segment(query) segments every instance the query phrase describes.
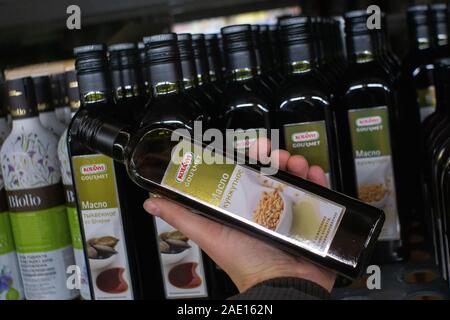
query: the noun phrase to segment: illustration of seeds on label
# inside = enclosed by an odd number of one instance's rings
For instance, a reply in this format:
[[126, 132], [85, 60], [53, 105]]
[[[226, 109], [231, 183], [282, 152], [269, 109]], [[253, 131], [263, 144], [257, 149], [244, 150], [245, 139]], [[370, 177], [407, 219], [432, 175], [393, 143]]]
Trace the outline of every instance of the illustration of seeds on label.
[[271, 192], [263, 192], [261, 199], [253, 213], [253, 218], [255, 222], [271, 230], [275, 230], [280, 220], [284, 207], [283, 199], [282, 199], [278, 190]]

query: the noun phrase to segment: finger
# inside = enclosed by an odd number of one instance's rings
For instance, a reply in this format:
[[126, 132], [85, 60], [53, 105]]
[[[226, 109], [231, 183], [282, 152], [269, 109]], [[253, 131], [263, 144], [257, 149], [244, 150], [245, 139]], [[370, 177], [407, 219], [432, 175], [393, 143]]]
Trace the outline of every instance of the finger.
[[302, 156], [298, 155], [294, 155], [289, 158], [287, 164], [287, 171], [294, 175], [298, 176], [304, 179], [306, 179], [308, 174], [309, 168], [309, 166], [307, 160]]
[[270, 154], [271, 148], [271, 143], [269, 139], [265, 138], [259, 138], [250, 145], [248, 154], [250, 158], [259, 160], [262, 159], [268, 158]]
[[215, 246], [214, 239], [219, 237], [222, 227], [220, 224], [193, 213], [187, 209], [163, 198], [150, 198], [144, 202], [144, 209], [151, 214], [160, 218], [192, 240], [205, 251], [208, 252]]
[[286, 171], [288, 162], [290, 155], [288, 151], [284, 150], [276, 150], [271, 153], [271, 165], [276, 168]]
[[312, 166], [309, 170], [308, 175], [307, 177], [310, 181], [323, 186], [325, 187], [329, 187], [327, 179], [325, 174], [322, 168], [318, 166]]

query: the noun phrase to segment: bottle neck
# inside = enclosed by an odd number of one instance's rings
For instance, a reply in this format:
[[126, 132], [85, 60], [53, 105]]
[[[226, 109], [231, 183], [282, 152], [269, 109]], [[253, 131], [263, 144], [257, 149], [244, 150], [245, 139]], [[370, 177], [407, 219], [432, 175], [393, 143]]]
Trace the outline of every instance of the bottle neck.
[[102, 103], [100, 102], [106, 103], [114, 101], [113, 94], [112, 85], [109, 77], [106, 71], [98, 71], [100, 72], [80, 73], [77, 74], [78, 82], [78, 86], [80, 94], [80, 100], [82, 105], [86, 107], [93, 104]]
[[168, 62], [150, 65], [149, 68], [151, 83], [152, 91], [154, 97], [168, 95], [177, 94], [183, 91], [183, 80], [182, 76], [181, 63], [178, 61], [168, 61]]
[[448, 33], [447, 24], [445, 23], [438, 23], [435, 25], [434, 36], [434, 44], [436, 47], [440, 47], [447, 46], [449, 41], [448, 37]]
[[410, 49], [413, 50], [424, 50], [429, 49], [432, 45], [432, 40], [430, 27], [427, 25], [417, 25], [413, 26], [410, 26], [409, 31], [410, 45]]
[[208, 52], [209, 73], [210, 79], [212, 82], [220, 80], [222, 80], [222, 65], [220, 59], [219, 53], [213, 52]]
[[196, 55], [195, 59], [195, 65], [197, 72], [197, 81], [199, 85], [202, 85], [210, 82], [209, 71], [208, 61], [205, 57], [200, 55]]
[[318, 60], [316, 54], [316, 50], [313, 43], [310, 41], [304, 41], [306, 42], [287, 45], [282, 49], [283, 59], [285, 62], [285, 68], [284, 72], [289, 75], [294, 74], [301, 74], [309, 72], [316, 67]]
[[91, 150], [99, 152], [110, 157], [119, 162], [125, 163], [126, 158], [126, 151], [131, 139], [132, 132], [128, 125], [122, 124], [117, 122], [113, 122], [109, 119], [107, 120], [100, 115], [91, 113], [87, 110], [80, 110], [74, 119], [71, 127], [70, 128], [72, 137], [81, 143], [87, 145]]
[[196, 65], [194, 59], [182, 59], [181, 63], [183, 78], [183, 82], [184, 90], [190, 90], [190, 89], [198, 87], [198, 80], [197, 76]]
[[111, 70], [111, 73], [114, 95], [117, 101], [125, 100], [134, 98], [142, 96], [144, 91], [142, 79], [140, 70], [137, 68], [128, 68], [124, 69]]
[[346, 36], [347, 44], [348, 58], [351, 63], [366, 63], [371, 62], [377, 59], [379, 51], [376, 45], [376, 43], [373, 35], [368, 33], [353, 35]]
[[242, 50], [244, 51], [228, 52], [226, 57], [227, 59], [227, 71], [229, 79], [239, 82], [249, 80], [254, 78], [258, 75], [258, 71], [256, 63], [256, 56], [254, 50]]

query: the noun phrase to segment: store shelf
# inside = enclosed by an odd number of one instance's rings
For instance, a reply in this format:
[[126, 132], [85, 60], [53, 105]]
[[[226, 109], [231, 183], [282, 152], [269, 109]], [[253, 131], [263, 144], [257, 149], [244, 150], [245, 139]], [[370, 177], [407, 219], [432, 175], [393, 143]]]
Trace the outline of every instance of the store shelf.
[[[431, 244], [420, 241], [417, 243], [412, 243], [411, 257], [407, 262], [395, 264], [380, 265], [381, 277], [381, 290], [374, 289], [372, 290], [367, 289], [367, 276], [357, 279], [356, 281], [343, 284], [333, 290], [332, 298], [340, 300], [446, 300], [450, 299], [449, 285], [441, 276], [439, 269], [435, 264]], [[419, 236], [418, 240], [424, 239]]]

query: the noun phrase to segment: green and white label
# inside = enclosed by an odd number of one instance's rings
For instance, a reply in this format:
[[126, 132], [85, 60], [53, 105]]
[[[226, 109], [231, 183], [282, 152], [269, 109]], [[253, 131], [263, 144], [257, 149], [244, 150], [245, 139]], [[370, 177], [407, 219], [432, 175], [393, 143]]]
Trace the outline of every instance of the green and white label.
[[373, 108], [350, 110], [348, 114], [355, 165], [359, 199], [377, 208], [384, 210], [386, 216], [386, 220], [378, 240], [400, 240], [400, 226], [398, 212], [393, 168], [390, 136], [389, 117], [387, 107], [377, 107]]
[[417, 90], [417, 96], [420, 113], [420, 118], [422, 123], [428, 116], [429, 116], [435, 112], [436, 108], [436, 97], [435, 86], [429, 86], [429, 87]]
[[284, 126], [285, 145], [287, 150], [292, 155], [302, 155], [308, 162], [310, 166], [315, 165], [320, 166], [324, 171], [330, 183], [330, 166], [327, 135], [325, 121], [316, 121], [314, 122], [299, 123], [293, 124], [288, 124]]
[[81, 212], [81, 222], [84, 228], [89, 265], [92, 283], [96, 300], [133, 300], [133, 290], [130, 278], [130, 271], [123, 228], [121, 211], [117, 191], [114, 163], [112, 159], [103, 155], [87, 155], [85, 156], [77, 156], [72, 158], [76, 191]]
[[66, 282], [67, 278], [66, 271], [67, 267], [74, 264], [73, 250], [71, 244], [69, 229], [64, 203], [62, 188], [60, 184], [37, 188], [7, 191], [7, 198], [10, 211], [11, 224], [23, 282], [26, 298], [30, 300], [39, 299], [57, 300], [62, 299], [66, 300], [75, 298], [78, 294], [75, 290], [68, 290]]
[[225, 214], [243, 222], [252, 227], [273, 235], [322, 256], [326, 256], [340, 222], [345, 211], [344, 207], [295, 187], [283, 183], [273, 178], [239, 165], [233, 164], [217, 164], [207, 164], [201, 161], [203, 149], [186, 141], [182, 141], [174, 149], [172, 161], [167, 168], [162, 181], [162, 185], [176, 192], [193, 198], [208, 205], [220, 210]]
[[168, 299], [197, 298], [207, 297], [208, 295], [201, 250], [195, 243], [165, 222], [159, 218], [155, 218], [161, 266], [166, 298]]
[[[8, 212], [2, 209], [0, 211], [0, 300], [20, 300], [24, 298], [24, 294], [17, 257], [14, 247], [14, 242], [12, 234]], [[5, 196], [2, 189], [1, 196]]]

